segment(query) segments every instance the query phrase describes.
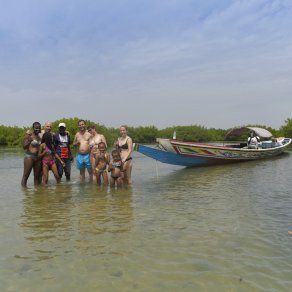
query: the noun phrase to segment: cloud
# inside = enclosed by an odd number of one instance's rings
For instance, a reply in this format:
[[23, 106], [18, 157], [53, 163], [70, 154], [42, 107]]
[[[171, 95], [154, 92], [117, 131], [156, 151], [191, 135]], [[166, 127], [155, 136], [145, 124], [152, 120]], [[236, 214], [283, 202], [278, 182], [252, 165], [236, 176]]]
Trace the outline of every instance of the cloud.
[[[240, 119], [251, 119], [256, 115], [278, 127], [287, 117], [290, 103], [292, 60], [292, 26], [290, 1], [214, 1], [169, 0], [73, 1], [18, 1], [4, 1], [0, 14], [0, 96], [9, 108], [13, 99], [25, 100], [27, 104], [35, 104], [35, 100], [48, 100], [61, 106], [52, 112], [51, 107], [42, 107], [40, 117], [47, 116], [44, 120], [63, 117], [65, 113], [71, 116], [81, 115], [90, 118], [97, 117], [95, 103], [115, 104], [111, 111], [113, 118], [108, 118], [107, 110], [98, 111], [98, 117], [107, 125], [118, 125], [122, 122], [137, 125], [150, 123], [165, 126], [178, 123], [200, 123], [210, 126], [231, 126]], [[4, 123], [30, 124], [29, 115], [24, 115], [20, 106], [18, 115], [11, 116], [0, 110]], [[265, 113], [271, 118], [274, 108], [279, 110], [279, 117], [269, 120], [262, 114], [258, 114], [258, 106], [265, 109]], [[131, 112], [127, 117], [128, 121], [120, 121], [120, 112]], [[283, 101], [283, 109], [279, 103], [279, 95]]]

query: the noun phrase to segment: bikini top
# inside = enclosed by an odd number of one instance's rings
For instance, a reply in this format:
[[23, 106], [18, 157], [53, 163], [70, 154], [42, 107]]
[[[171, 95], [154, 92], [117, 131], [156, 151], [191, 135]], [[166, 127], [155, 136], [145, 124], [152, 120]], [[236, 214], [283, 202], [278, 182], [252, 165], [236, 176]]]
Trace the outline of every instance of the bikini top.
[[96, 145], [98, 145], [101, 141], [102, 143], [102, 141], [101, 137], [97, 137], [97, 140], [96, 137], [92, 137], [89, 142], [89, 144], [91, 148], [95, 146]]
[[119, 146], [120, 149], [127, 150], [129, 149], [127, 142], [127, 140], [130, 138], [127, 138], [124, 144], [120, 145]]
[[31, 142], [31, 146], [34, 147], [38, 147], [40, 144], [40, 142], [35, 139]]
[[45, 150], [47, 154], [49, 154], [53, 155], [54, 154], [54, 150], [53, 152], [50, 148], [49, 149], [46, 145]]
[[122, 166], [122, 161], [118, 161], [116, 162], [112, 162], [112, 166], [115, 168], [121, 168]]

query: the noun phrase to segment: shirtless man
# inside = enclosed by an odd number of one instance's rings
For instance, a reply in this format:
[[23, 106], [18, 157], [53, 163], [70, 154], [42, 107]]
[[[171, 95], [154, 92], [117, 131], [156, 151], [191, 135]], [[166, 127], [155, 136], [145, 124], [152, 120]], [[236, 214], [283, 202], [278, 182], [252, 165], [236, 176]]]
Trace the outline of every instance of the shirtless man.
[[91, 135], [86, 129], [86, 124], [84, 120], [79, 120], [78, 123], [79, 132], [77, 132], [74, 138], [73, 145], [74, 146], [78, 148], [78, 151], [76, 157], [76, 165], [80, 172], [80, 178], [81, 182], [84, 182], [85, 178], [85, 170], [86, 168], [88, 172], [90, 177], [90, 180], [92, 180], [92, 170], [90, 160], [90, 152], [89, 141], [91, 137]]
[[32, 126], [32, 131], [27, 131], [23, 141], [23, 148], [25, 151], [24, 164], [24, 168], [23, 175], [21, 183], [22, 187], [26, 187], [27, 185], [27, 181], [31, 172], [32, 168], [33, 169], [34, 175], [34, 185], [39, 185], [41, 181], [41, 162], [38, 156], [39, 149], [41, 142], [40, 134], [41, 130], [41, 126], [39, 122], [34, 122]]

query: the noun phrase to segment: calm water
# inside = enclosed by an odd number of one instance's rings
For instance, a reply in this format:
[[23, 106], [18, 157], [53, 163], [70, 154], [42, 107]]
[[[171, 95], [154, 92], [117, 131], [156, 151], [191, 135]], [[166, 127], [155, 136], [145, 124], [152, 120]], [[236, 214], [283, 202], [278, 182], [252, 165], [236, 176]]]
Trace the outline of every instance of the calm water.
[[161, 164], [135, 152], [134, 159], [133, 188], [125, 190], [100, 189], [87, 183], [81, 186], [74, 164], [72, 182], [56, 185], [51, 173], [48, 187], [35, 189], [30, 178], [27, 191], [22, 190], [20, 186], [23, 158], [22, 151], [1, 148], [0, 153], [1, 206], [0, 221], [0, 275], [1, 291], [292, 291], [292, 236], [286, 232], [292, 229], [292, 152], [270, 160], [200, 168], [188, 169]]

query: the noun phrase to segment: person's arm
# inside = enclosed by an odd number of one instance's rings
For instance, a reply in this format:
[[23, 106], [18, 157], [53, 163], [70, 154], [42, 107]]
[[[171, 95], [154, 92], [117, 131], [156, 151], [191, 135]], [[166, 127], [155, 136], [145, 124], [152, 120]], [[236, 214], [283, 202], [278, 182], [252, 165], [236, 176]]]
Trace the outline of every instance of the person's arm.
[[28, 150], [30, 144], [33, 140], [33, 137], [32, 139], [31, 134], [26, 134], [23, 140], [23, 149]]
[[73, 158], [70, 145], [71, 145], [71, 138], [69, 134], [68, 135], [68, 151], [69, 157], [72, 163], [74, 160], [74, 158]]
[[109, 162], [108, 171], [109, 172], [111, 172], [113, 169], [112, 162]]
[[64, 167], [65, 165], [65, 163], [56, 152], [54, 156], [59, 160], [59, 161]]
[[105, 144], [107, 148], [107, 144], [105, 136], [101, 134], [101, 141], [105, 143]]
[[44, 144], [41, 144], [39, 148], [38, 156], [42, 158], [46, 153], [45, 149]]
[[73, 141], [73, 146], [77, 147], [80, 143], [78, 140], [78, 135], [76, 134]]
[[105, 156], [105, 160], [108, 165], [110, 162], [110, 157], [106, 152]]

